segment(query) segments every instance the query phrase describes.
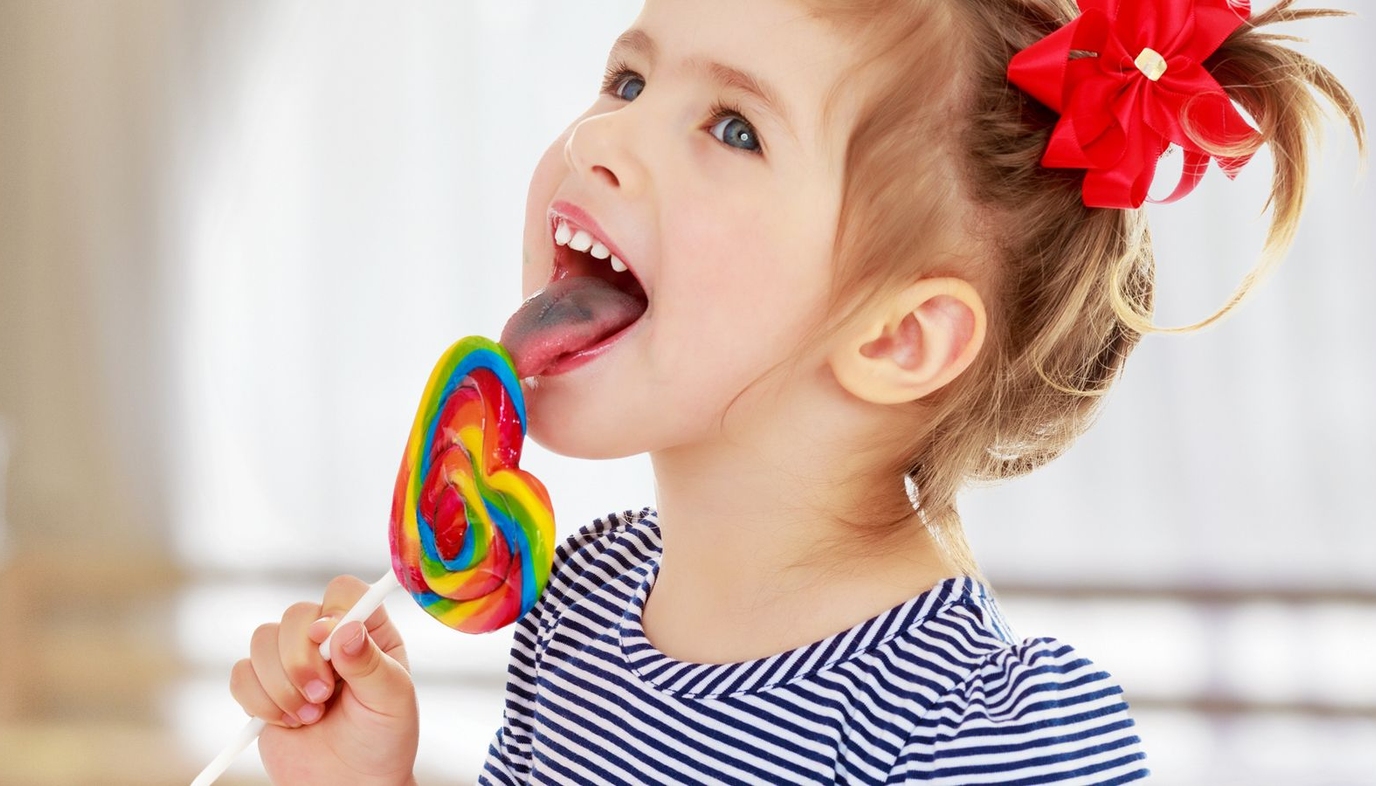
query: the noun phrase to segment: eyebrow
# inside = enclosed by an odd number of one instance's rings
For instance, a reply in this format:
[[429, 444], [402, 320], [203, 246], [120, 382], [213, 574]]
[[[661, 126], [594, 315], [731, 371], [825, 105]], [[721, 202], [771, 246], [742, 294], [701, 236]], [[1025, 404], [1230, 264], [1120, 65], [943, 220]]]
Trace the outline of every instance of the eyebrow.
[[[714, 61], [691, 58], [687, 61], [690, 67], [708, 75], [713, 81], [726, 88], [742, 92], [754, 98], [767, 111], [774, 115], [791, 132], [792, 125], [786, 105], [770, 85], [749, 72]], [[643, 30], [634, 27], [621, 35], [612, 47], [613, 52], [624, 49], [644, 58], [652, 63], [656, 60], [659, 51], [656, 42]]]

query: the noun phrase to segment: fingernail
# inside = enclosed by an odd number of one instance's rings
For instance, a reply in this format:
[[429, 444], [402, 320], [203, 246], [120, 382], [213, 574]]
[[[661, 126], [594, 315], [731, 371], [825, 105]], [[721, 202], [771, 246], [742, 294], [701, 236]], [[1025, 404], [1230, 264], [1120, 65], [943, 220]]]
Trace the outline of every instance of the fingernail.
[[348, 633], [342, 647], [344, 653], [351, 656], [361, 653], [363, 649], [365, 638], [365, 626], [361, 623], [354, 623], [353, 627]]
[[301, 721], [306, 724], [314, 723], [322, 716], [322, 710], [317, 704], [308, 704], [299, 709], [297, 714]]
[[322, 640], [328, 635], [332, 620], [329, 616], [319, 618], [310, 625], [307, 631], [312, 640], [318, 641]]
[[319, 703], [323, 702], [329, 697], [330, 693], [328, 686], [321, 680], [316, 679], [307, 683], [304, 687], [303, 691], [308, 700], [314, 703]]
[[283, 713], [283, 722], [290, 728], [294, 729], [299, 728], [303, 725], [295, 716], [290, 713]]

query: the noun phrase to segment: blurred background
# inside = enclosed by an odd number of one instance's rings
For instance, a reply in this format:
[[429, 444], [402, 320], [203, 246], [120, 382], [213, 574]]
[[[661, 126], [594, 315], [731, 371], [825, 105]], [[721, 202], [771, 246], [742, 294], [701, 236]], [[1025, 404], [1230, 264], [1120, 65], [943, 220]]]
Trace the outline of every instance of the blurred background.
[[[636, 14], [638, 2], [309, 2], [301, 0], [0, 0], [0, 784], [185, 784], [244, 721], [226, 682], [254, 627], [345, 571], [373, 580], [388, 568], [385, 523], [394, 473], [419, 393], [435, 357], [457, 336], [497, 332], [519, 300], [520, 232], [526, 182], [541, 151], [594, 97], [608, 45]], [[1123, 681], [1159, 784], [1376, 784], [1376, 413], [1376, 219], [1376, 201], [1350, 138], [1331, 130], [1292, 258], [1232, 320], [1198, 335], [1146, 339], [1094, 430], [1060, 461], [1027, 479], [967, 494], [963, 509], [978, 554], [1021, 635], [1054, 635], [1074, 643]], [[508, 635], [464, 637], [437, 626], [400, 596], [388, 603], [410, 643], [423, 711], [422, 783], [471, 783], [498, 723]], [[1186, 203], [1154, 210], [1162, 323], [1191, 322], [1220, 304], [1260, 251], [1269, 160], [1261, 157], [1233, 184], [1214, 172]], [[563, 532], [600, 514], [654, 503], [644, 460], [592, 463], [553, 457], [532, 445], [525, 464], [549, 483]], [[1376, 112], [1371, 0], [1340, 0], [1362, 16], [1293, 29]], [[222, 782], [264, 783], [252, 750]]]

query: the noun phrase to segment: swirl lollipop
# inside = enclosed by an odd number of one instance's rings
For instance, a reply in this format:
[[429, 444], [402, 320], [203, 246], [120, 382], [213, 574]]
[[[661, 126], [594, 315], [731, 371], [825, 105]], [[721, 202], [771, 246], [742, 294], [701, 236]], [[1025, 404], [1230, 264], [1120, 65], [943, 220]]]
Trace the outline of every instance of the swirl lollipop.
[[510, 357], [499, 344], [472, 336], [456, 343], [442, 358], [431, 377], [413, 427], [395, 489], [390, 530], [393, 571], [397, 580], [429, 614], [449, 626], [468, 633], [488, 632], [507, 625], [529, 611], [547, 582], [552, 558], [553, 518], [547, 492], [537, 478], [518, 468], [526, 421], [523, 397]]
[[[366, 619], [398, 585], [404, 587], [424, 610], [448, 626], [469, 633], [490, 632], [511, 623], [530, 610], [547, 583], [552, 561], [554, 522], [548, 494], [538, 479], [518, 467], [526, 428], [524, 399], [511, 357], [499, 344], [479, 336], [456, 341], [441, 357], [429, 379], [410, 434], [394, 490], [389, 531], [393, 567], [338, 621], [335, 631], [348, 622]], [[209, 786], [260, 733], [266, 724], [254, 717], [193, 782], [191, 786]], [[328, 661], [331, 634], [320, 646], [321, 655]]]

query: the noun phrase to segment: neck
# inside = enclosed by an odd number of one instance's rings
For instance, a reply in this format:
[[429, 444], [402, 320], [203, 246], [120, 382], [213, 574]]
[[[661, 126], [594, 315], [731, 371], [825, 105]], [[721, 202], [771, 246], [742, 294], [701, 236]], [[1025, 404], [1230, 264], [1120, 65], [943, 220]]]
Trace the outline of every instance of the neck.
[[[781, 427], [652, 454], [664, 552], [659, 574], [645, 613], [646, 634], [666, 653], [695, 660], [720, 661], [762, 656], [813, 641], [855, 625], [925, 590], [943, 578], [959, 573], [913, 515], [880, 545], [867, 547], [854, 528], [863, 521], [862, 502], [873, 502], [876, 494], [905, 495], [901, 480], [875, 487], [872, 454], [855, 434], [870, 433], [849, 417], [803, 420], [780, 416], [767, 421]], [[796, 423], [813, 423], [816, 427], [798, 428]]]

